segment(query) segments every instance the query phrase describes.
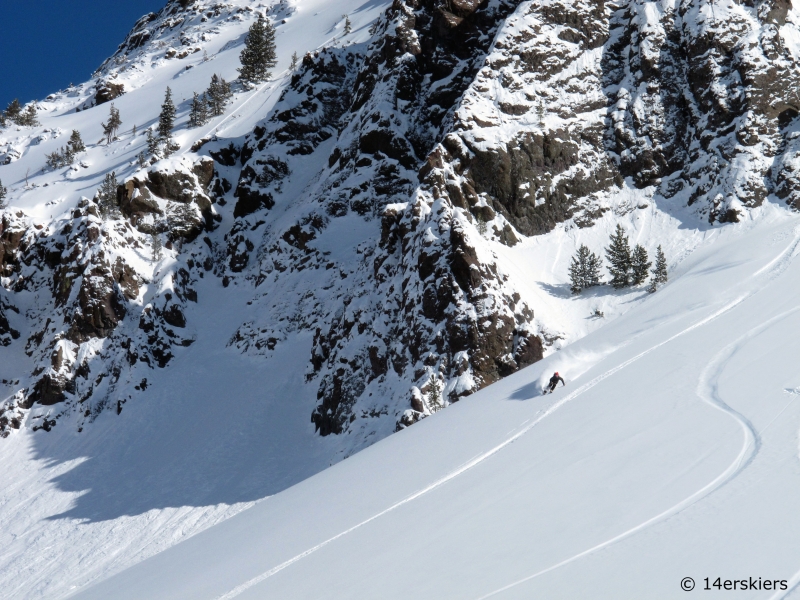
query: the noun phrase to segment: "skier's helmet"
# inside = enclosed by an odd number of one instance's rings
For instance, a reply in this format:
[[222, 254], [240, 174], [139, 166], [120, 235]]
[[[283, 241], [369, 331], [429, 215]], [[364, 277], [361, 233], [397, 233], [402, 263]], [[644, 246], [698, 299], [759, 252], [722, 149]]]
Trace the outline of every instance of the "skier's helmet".
[[559, 376], [559, 373], [557, 372], [555, 372], [555, 376]]

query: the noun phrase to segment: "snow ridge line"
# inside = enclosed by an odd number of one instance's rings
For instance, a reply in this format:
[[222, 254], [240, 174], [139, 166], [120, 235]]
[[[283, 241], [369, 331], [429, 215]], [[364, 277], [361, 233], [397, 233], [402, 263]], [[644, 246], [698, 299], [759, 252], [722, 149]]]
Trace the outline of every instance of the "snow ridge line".
[[[729, 303], [711, 315], [594, 378], [554, 404], [519, 432], [498, 445], [468, 461], [445, 476], [367, 519], [332, 537], [238, 586], [225, 594], [215, 597], [215, 600], [230, 600], [288, 567], [331, 543], [441, 486], [483, 462], [533, 429], [536, 425], [566, 404], [613, 375], [647, 355], [680, 337], [705, 325], [733, 309], [751, 295], [746, 294]], [[601, 547], [601, 545], [520, 581], [509, 585], [480, 599], [487, 598], [516, 585], [559, 567]], [[602, 545], [607, 545], [621, 538], [619, 536]]]
[[[778, 322], [800, 310], [800, 307], [795, 307], [760, 324], [724, 348], [714, 356], [701, 374], [696, 393], [705, 403], [735, 419], [741, 427], [744, 437], [743, 446], [736, 458], [724, 471], [708, 484], [688, 497], [664, 511], [642, 523], [621, 533], [610, 539], [525, 578], [521, 579], [477, 599], [484, 600], [575, 561], [596, 551], [603, 549], [660, 521], [675, 515], [735, 478], [755, 457], [760, 449], [761, 443], [760, 434], [748, 419], [727, 405], [718, 394], [717, 382], [724, 369], [724, 364], [741, 349], [746, 342]], [[800, 581], [800, 571], [792, 579], [795, 587]], [[784, 597], [788, 591], [770, 599], [777, 600]], [[762, 431], [763, 432], [777, 419], [777, 415]], [[751, 442], [754, 446], [747, 457]], [[672, 338], [682, 335], [683, 331]], [[709, 320], [720, 314], [716, 313]], [[734, 303], [739, 304], [741, 300]]]

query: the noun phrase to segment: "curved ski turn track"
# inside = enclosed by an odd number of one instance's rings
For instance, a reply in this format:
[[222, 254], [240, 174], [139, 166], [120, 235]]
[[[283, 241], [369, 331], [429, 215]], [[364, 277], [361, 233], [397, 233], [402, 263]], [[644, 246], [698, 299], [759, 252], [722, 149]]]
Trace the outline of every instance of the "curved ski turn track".
[[[509, 589], [574, 561], [632, 535], [654, 523], [674, 515], [723, 485], [738, 474], [752, 459], [758, 451], [760, 440], [759, 434], [747, 418], [731, 408], [719, 397], [716, 383], [726, 363], [748, 339], [781, 321], [800, 309], [796, 307], [767, 321], [753, 329], [718, 353], [711, 361], [701, 376], [697, 391], [698, 397], [735, 420], [741, 427], [743, 438], [741, 451], [731, 464], [712, 481], [675, 505], [646, 521], [608, 540], [536, 573], [483, 596], [477, 600], [483, 600], [497, 595]], [[615, 374], [652, 352], [724, 315], [758, 293], [754, 291], [731, 302], [709, 316], [592, 379], [556, 402], [522, 429], [501, 443], [459, 467], [445, 476], [397, 503], [244, 583], [225, 594], [218, 596], [218, 600], [229, 600], [348, 534], [443, 485], [489, 458], [527, 433], [542, 421], [566, 404]], [[767, 273], [773, 278], [783, 273], [800, 246], [800, 235], [796, 234], [791, 244], [752, 276], [756, 278], [763, 273]]]
[[[569, 598], [587, 594], [594, 598], [684, 598], [679, 581], [690, 574], [700, 586], [706, 577], [767, 578], [786, 581], [787, 590], [757, 589], [749, 598], [784, 598], [800, 581], [800, 550], [795, 549], [800, 523], [786, 498], [800, 497], [796, 442], [800, 405], [783, 391], [800, 385], [792, 357], [800, 355], [800, 343], [793, 334], [800, 326], [800, 306], [796, 303], [800, 238], [795, 227], [786, 245], [786, 220], [769, 230], [757, 231], [693, 258], [669, 286], [601, 331], [530, 368], [179, 545], [76, 596], [99, 599], [111, 589], [127, 591], [118, 597], [295, 598], [360, 598], [380, 590], [385, 598]], [[579, 356], [599, 357], [580, 377], [588, 381], [542, 408], [537, 391], [552, 368]], [[765, 529], [770, 531], [775, 552], [753, 551]], [[396, 577], [399, 565], [414, 564], [414, 576]]]

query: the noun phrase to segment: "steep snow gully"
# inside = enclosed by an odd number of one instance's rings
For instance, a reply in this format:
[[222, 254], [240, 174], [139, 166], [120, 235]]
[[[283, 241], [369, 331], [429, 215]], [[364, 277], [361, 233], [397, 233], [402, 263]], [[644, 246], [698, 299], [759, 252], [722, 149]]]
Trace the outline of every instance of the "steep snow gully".
[[[779, 402], [765, 402], [758, 391], [777, 377], [761, 363], [777, 350], [785, 359], [778, 367], [783, 380], [794, 349], [784, 342], [800, 324], [800, 309], [792, 295], [797, 286], [800, 233], [796, 217], [780, 217], [769, 224], [721, 237], [689, 258], [674, 281], [658, 295], [594, 334], [426, 422], [381, 443], [183, 543], [84, 592], [78, 598], [99, 598], [115, 589], [119, 598], [178, 597], [238, 598], [318, 597], [325, 580], [328, 598], [363, 598], [393, 567], [423, 549], [455, 553], [442, 572], [422, 569], [419, 577], [385, 591], [387, 598], [425, 597], [482, 598], [574, 597], [592, 588], [594, 598], [683, 597], [677, 574], [716, 577], [719, 566], [751, 560], [761, 576], [791, 579], [800, 555], [777, 543], [766, 564], [745, 544], [708, 536], [747, 522], [739, 513], [743, 511], [751, 522], [766, 519], [796, 533], [800, 524], [785, 502], [774, 514], [751, 513], [765, 498], [752, 483], [798, 478], [775, 470], [785, 468], [787, 441], [796, 463], [799, 414], [795, 393]], [[537, 391], [554, 367], [579, 388], [541, 399]], [[444, 445], [449, 453], [415, 470], [406, 465]], [[322, 515], [308, 515], [309, 498], [326, 498]], [[518, 495], [523, 504], [506, 514], [508, 498]], [[767, 597], [774, 592], [761, 590], [749, 597]], [[346, 575], [340, 572], [344, 564], [357, 565]], [[471, 549], [456, 550], [469, 539]], [[631, 561], [643, 571], [633, 575]]]

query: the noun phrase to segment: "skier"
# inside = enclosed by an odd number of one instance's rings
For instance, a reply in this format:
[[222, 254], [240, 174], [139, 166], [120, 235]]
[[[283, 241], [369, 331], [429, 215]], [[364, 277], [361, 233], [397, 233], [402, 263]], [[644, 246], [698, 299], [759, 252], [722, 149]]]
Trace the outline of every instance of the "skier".
[[552, 393], [555, 389], [559, 380], [564, 386], [566, 385], [564, 379], [560, 376], [558, 372], [555, 372], [553, 376], [550, 379], [548, 385], [543, 392], [543, 394]]

